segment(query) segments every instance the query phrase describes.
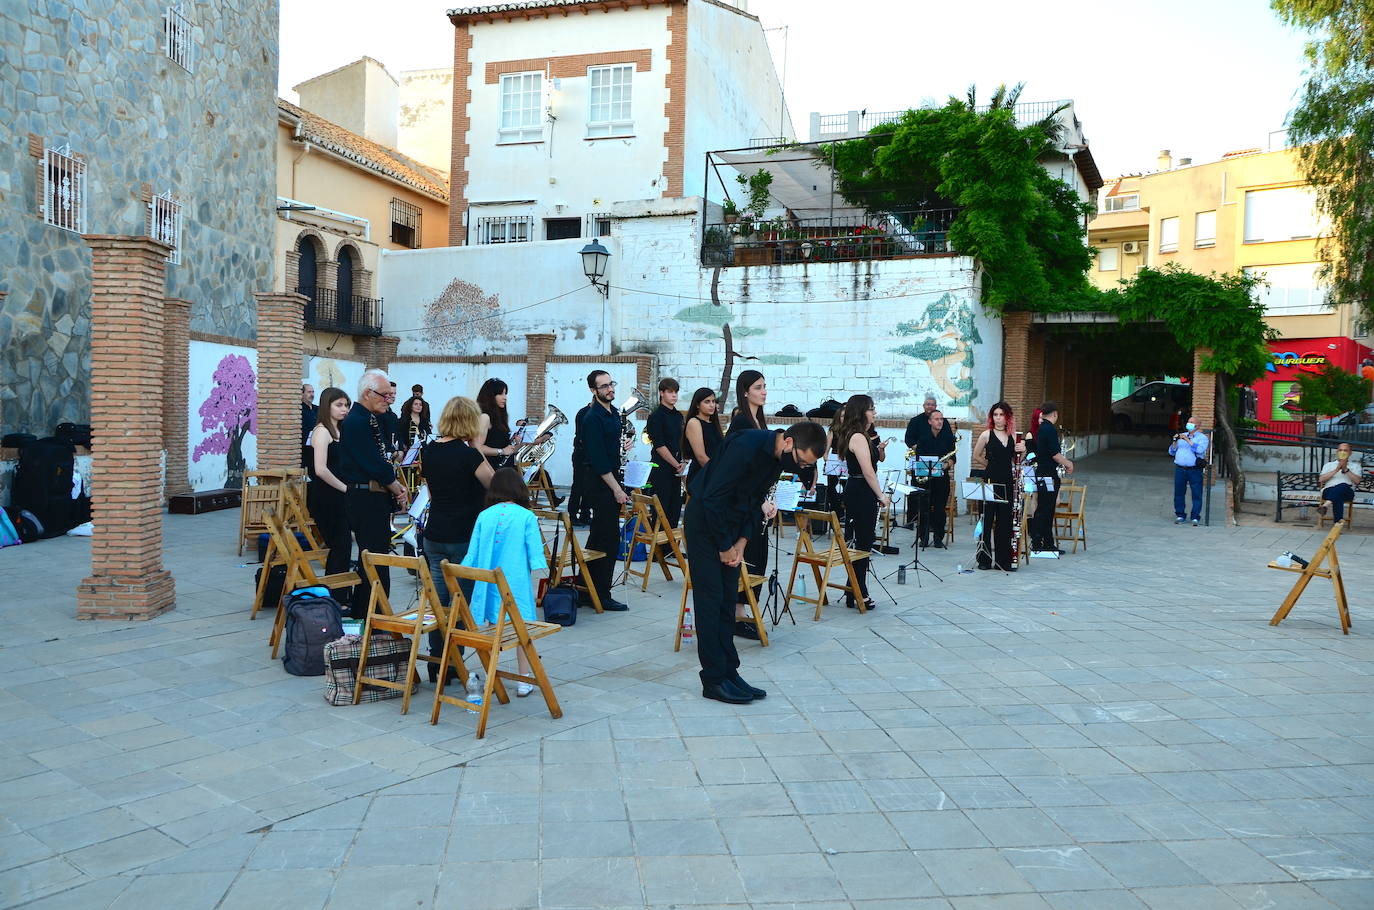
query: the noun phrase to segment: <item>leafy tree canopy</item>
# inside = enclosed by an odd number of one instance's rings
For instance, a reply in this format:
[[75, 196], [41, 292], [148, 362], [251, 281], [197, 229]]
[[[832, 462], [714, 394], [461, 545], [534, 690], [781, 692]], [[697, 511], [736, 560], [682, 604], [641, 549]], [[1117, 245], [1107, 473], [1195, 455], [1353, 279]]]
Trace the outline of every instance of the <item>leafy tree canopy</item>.
[[1370, 401], [1371, 381], [1359, 375], [1328, 364], [1318, 373], [1300, 375], [1298, 379], [1301, 407], [1307, 415], [1332, 416], [1364, 408]]
[[1314, 34], [1307, 46], [1308, 80], [1289, 121], [1289, 137], [1297, 149], [1307, 180], [1317, 188], [1317, 208], [1331, 220], [1332, 236], [1323, 245], [1323, 277], [1330, 283], [1332, 303], [1351, 303], [1366, 322], [1374, 318], [1374, 269], [1367, 266], [1374, 258], [1374, 3], [1369, 0], [1272, 0], [1272, 7], [1286, 23]]

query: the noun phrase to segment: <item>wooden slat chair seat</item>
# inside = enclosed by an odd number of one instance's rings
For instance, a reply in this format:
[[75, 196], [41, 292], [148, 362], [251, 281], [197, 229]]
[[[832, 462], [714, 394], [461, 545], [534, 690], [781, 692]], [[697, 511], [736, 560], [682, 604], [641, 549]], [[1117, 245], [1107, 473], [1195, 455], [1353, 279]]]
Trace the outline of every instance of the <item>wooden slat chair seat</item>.
[[[625, 571], [627, 576], [633, 576], [642, 579], [641, 591], [647, 591], [653, 564], [658, 563], [667, 581], [672, 581], [671, 565], [685, 572], [684, 542], [681, 530], [673, 527], [669, 524], [665, 511], [657, 495], [647, 495], [636, 491], [631, 494], [631, 520], [635, 522], [635, 528], [625, 560]], [[647, 547], [647, 553], [642, 570], [634, 570], [632, 562], [635, 548], [641, 544]]]
[[[444, 560], [441, 565], [451, 598], [446, 623], [444, 645], [431, 715], [431, 724], [438, 724], [442, 704], [453, 704], [477, 713], [476, 738], [483, 739], [493, 694], [505, 705], [510, 701], [501, 679], [532, 684], [539, 689], [553, 718], [560, 718], [563, 712], [534, 645], [534, 641], [560, 631], [563, 626], [553, 623], [523, 620], [501, 568], [485, 570], [466, 567]], [[495, 584], [501, 597], [501, 607], [495, 623], [478, 626], [459, 584], [462, 580]], [[460, 648], [472, 648], [485, 673], [485, 683], [480, 705], [466, 701], [465, 694], [447, 695], [444, 691], [449, 666], [455, 668], [457, 680], [467, 680], [467, 670]], [[524, 652], [533, 674], [529, 677], [499, 669], [500, 653], [517, 649]]]
[[1054, 517], [1054, 527], [1056, 539], [1062, 543], [1070, 539], [1073, 543], [1073, 553], [1077, 551], [1080, 542], [1086, 552], [1087, 546], [1085, 515], [1086, 485], [1071, 484], [1062, 486]]
[[269, 531], [266, 515], [269, 510], [281, 510], [283, 488], [286, 478], [285, 471], [262, 470], [246, 472], [243, 480], [238, 545], [238, 556], [242, 555], [245, 543], [250, 539], [255, 541], [258, 535]]
[[[589, 562], [608, 557], [604, 552], [584, 548], [576, 537], [569, 514], [565, 511], [558, 511], [535, 508], [534, 513], [539, 520], [553, 522], [558, 526], [558, 544], [556, 551], [548, 537], [544, 539], [546, 557], [550, 570], [550, 585], [556, 585], [562, 582], [564, 569], [571, 569], [574, 579], [573, 586], [576, 590], [587, 592], [596, 613], [603, 613], [603, 608], [589, 571]], [[581, 584], [575, 580], [580, 577]], [[544, 529], [541, 524], [541, 536]]]
[[[767, 647], [769, 643], [767, 629], [756, 597], [753, 591], [753, 586], [759, 583], [750, 574], [746, 564], [741, 563], [738, 593], [742, 593], [751, 610], [752, 619], [744, 621], [752, 622], [758, 633], [761, 647]], [[682, 566], [685, 577], [683, 591], [678, 614], [674, 646], [674, 652], [680, 652], [684, 628], [684, 622], [688, 607], [690, 593], [692, 589], [691, 579], [686, 566]]]
[[[869, 552], [849, 547], [845, 541], [838, 517], [835, 513], [800, 509], [794, 516], [798, 530], [798, 544], [787, 588], [787, 599], [816, 605], [814, 620], [819, 621], [823, 607], [828, 602], [827, 591], [831, 588], [850, 592], [860, 613], [867, 611], [853, 564], [870, 556]], [[803, 566], [809, 567], [816, 586], [815, 598], [794, 593], [798, 571]], [[829, 545], [824, 551], [816, 548], [809, 529], [811, 521], [825, 522], [829, 530]], [[830, 576], [835, 568], [843, 568], [845, 575], [844, 583], [830, 582]]]
[[[448, 610], [444, 608], [436, 592], [424, 556], [410, 557], [364, 551], [362, 562], [364, 573], [371, 590], [362, 636], [353, 702], [359, 705], [364, 687], [368, 685], [403, 691], [401, 714], [408, 713], [411, 695], [418, 683], [417, 660], [439, 664], [440, 657], [419, 653], [421, 639], [426, 633], [448, 629]], [[411, 641], [404, 680], [399, 682], [366, 676], [367, 658], [372, 634], [378, 632], [391, 633], [393, 638], [406, 637]], [[410, 570], [417, 578], [417, 602], [414, 608], [398, 614], [393, 607], [377, 573], [378, 565]]]
[[[266, 515], [273, 543], [287, 554], [287, 572], [281, 600], [276, 605], [276, 612], [269, 643], [272, 647], [272, 658], [277, 657], [285, 622], [285, 601], [290, 592], [302, 587], [321, 586], [334, 590], [359, 584], [361, 580], [356, 572], [350, 571], [328, 575], [324, 574], [323, 565], [330, 552], [326, 549], [304, 550], [293, 533], [288, 530], [280, 518], [273, 512]], [[317, 572], [316, 564], [321, 566]]]

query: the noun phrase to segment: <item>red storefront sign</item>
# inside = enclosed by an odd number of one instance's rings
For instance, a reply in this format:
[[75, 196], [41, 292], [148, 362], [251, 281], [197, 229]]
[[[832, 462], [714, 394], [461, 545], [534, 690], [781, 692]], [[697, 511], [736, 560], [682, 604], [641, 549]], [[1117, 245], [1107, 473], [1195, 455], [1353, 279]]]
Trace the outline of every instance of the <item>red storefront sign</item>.
[[1297, 380], [1303, 373], [1316, 373], [1329, 364], [1351, 372], [1359, 372], [1362, 360], [1372, 354], [1370, 348], [1344, 336], [1310, 339], [1292, 339], [1270, 342], [1271, 360], [1264, 376], [1253, 385], [1257, 395], [1257, 416], [1264, 429], [1280, 432], [1302, 433], [1302, 417]]

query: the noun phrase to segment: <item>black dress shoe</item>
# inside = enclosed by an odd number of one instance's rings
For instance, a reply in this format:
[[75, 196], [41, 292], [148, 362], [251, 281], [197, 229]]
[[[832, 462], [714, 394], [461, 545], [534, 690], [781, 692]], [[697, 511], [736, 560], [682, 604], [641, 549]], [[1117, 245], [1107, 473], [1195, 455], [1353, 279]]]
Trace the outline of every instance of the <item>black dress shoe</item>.
[[715, 700], [730, 704], [747, 704], [753, 700], [752, 696], [743, 693], [723, 681], [723, 683], [703, 685], [702, 694], [704, 698]]
[[745, 694], [756, 700], [767, 698], [767, 691], [753, 686], [745, 682], [737, 673], [726, 682], [740, 693]]
[[609, 612], [622, 612], [630, 610], [628, 605], [610, 597], [606, 597], [601, 600], [603, 610]]
[[734, 635], [737, 637], [758, 641], [760, 638], [756, 625], [751, 621], [743, 621], [737, 620], [735, 624]]
[[939, 539], [933, 544], [934, 548], [942, 549], [946, 548], [946, 544], [945, 544], [943, 539]]
[[870, 612], [876, 609], [876, 604], [872, 598], [869, 597], [864, 600], [865, 610]]
[[554, 510], [558, 510], [566, 499], [566, 497], [559, 496], [554, 493], [552, 501]]
[[917, 542], [920, 548], [925, 549], [929, 547], [929, 542], [925, 539], [921, 539]]

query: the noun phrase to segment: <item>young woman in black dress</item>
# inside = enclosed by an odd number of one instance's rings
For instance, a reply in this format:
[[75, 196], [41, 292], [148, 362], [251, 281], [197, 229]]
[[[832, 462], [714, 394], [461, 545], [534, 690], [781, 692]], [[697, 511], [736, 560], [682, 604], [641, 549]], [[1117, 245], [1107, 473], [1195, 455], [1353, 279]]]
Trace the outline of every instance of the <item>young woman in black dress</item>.
[[[767, 429], [764, 407], [767, 397], [767, 386], [763, 374], [755, 370], [746, 370], [741, 372], [736, 381], [736, 399], [737, 405], [726, 433], [742, 430]], [[768, 551], [769, 542], [766, 523], [760, 514], [760, 530], [747, 541], [743, 556], [744, 562], [751, 576], [760, 580], [759, 584], [754, 586], [755, 599], [761, 599], [762, 579], [767, 569]], [[751, 622], [740, 622], [736, 623], [736, 635], [746, 638], [758, 639], [757, 631]], [[749, 607], [742, 595], [736, 609], [738, 618], [752, 615]]]
[[[852, 542], [855, 549], [870, 553], [876, 538], [876, 525], [880, 506], [890, 506], [890, 498], [883, 490], [875, 472], [880, 452], [872, 434], [877, 410], [871, 397], [860, 394], [849, 397], [842, 411], [843, 416], [834, 440], [838, 451], [846, 460], [848, 479], [844, 489], [846, 524], [846, 538]], [[867, 609], [872, 610], [875, 605], [868, 593], [866, 581], [870, 559], [862, 559], [854, 564], [855, 575]], [[846, 606], [856, 608], [852, 593], [846, 591]]]
[[408, 448], [416, 439], [425, 440], [432, 434], [432, 427], [430, 406], [422, 397], [415, 395], [406, 401], [400, 412], [399, 444], [403, 450]]
[[349, 396], [338, 387], [328, 387], [322, 393], [317, 414], [317, 422], [307, 442], [311, 455], [306, 464], [310, 480], [307, 489], [307, 509], [321, 532], [323, 545], [329, 549], [325, 569], [327, 575], [348, 571], [352, 556], [352, 536], [345, 508], [346, 486], [335, 474], [338, 464], [339, 423], [348, 413], [351, 406]]
[[481, 386], [476, 399], [476, 403], [481, 413], [475, 447], [487, 460], [490, 466], [494, 469], [513, 463], [511, 458], [518, 448], [510, 443], [511, 431], [507, 408], [508, 385], [498, 378], [489, 378]]
[[972, 456], [973, 462], [986, 461], [984, 477], [990, 485], [989, 490], [1003, 502], [982, 502], [982, 542], [977, 555], [978, 569], [999, 568], [1010, 572], [1017, 569], [1011, 558], [1012, 535], [1018, 531], [1012, 525], [1012, 497], [1020, 495], [1019, 484], [1013, 484], [1013, 466], [1016, 455], [1025, 453], [1025, 443], [1017, 440], [1011, 406], [1003, 401], [994, 405], [989, 413], [987, 428], [975, 442]]
[[723, 438], [719, 420], [717, 399], [714, 390], [702, 386], [694, 392], [685, 421], [681, 451], [689, 460], [687, 475], [688, 483], [717, 453]]

